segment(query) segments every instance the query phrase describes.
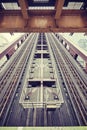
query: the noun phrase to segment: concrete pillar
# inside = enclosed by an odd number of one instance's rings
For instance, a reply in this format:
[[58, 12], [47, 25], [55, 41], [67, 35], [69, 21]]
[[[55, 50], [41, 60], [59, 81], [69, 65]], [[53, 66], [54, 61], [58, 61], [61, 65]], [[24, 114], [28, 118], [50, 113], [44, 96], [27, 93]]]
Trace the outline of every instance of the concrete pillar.
[[57, 35], [58, 40], [59, 38], [59, 36]]
[[71, 48], [69, 48], [69, 51], [71, 55], [72, 55], [74, 59], [77, 59], [77, 55], [78, 56], [76, 52]]
[[62, 45], [63, 43], [63, 38], [61, 41]]
[[21, 40], [19, 40], [19, 47], [21, 44]]
[[61, 38], [62, 37], [58, 36], [59, 41], [61, 42]]
[[29, 35], [28, 33], [27, 36]]
[[70, 48], [68, 50], [75, 60], [77, 60], [78, 56], [79, 55]]
[[17, 48], [19, 48], [19, 43], [17, 43]]
[[78, 54], [74, 54], [74, 59], [77, 60]]
[[55, 35], [56, 36], [57, 36], [56, 32]]
[[15, 51], [18, 49], [17, 43], [14, 47]]
[[23, 40], [24, 39], [25, 42], [26, 37], [24, 36]]
[[25, 41], [22, 39], [21, 42], [21, 44]]
[[6, 55], [7, 60], [11, 59], [10, 58], [9, 54], [6, 54]]
[[69, 52], [69, 46], [68, 43], [66, 48]]
[[15, 52], [15, 48], [13, 47], [11, 50], [10, 49], [6, 55], [7, 60], [11, 59], [10, 58], [14, 53]]
[[67, 43], [65, 43], [65, 49], [67, 47]]
[[63, 39], [63, 45], [65, 45], [65, 41]]

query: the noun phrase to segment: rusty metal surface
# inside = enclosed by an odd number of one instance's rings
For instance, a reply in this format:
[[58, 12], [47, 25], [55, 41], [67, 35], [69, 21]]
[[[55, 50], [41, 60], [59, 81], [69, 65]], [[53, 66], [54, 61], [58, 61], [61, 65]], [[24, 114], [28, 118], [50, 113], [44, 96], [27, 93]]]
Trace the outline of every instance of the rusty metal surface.
[[23, 17], [20, 11], [1, 11], [0, 14], [0, 32], [9, 32], [7, 31], [14, 32], [87, 32], [87, 11], [85, 10], [62, 10], [62, 13], [59, 19], [55, 19], [55, 10], [51, 11], [43, 10], [36, 11], [38, 10], [30, 10], [32, 11], [28, 11], [29, 17], [27, 20], [23, 18]]

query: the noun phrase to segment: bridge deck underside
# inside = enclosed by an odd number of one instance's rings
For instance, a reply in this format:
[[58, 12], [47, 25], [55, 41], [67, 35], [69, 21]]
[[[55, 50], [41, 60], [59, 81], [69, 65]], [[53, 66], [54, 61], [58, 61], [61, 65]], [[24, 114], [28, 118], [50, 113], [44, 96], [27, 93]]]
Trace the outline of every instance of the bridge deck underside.
[[23, 18], [20, 11], [13, 11], [13, 12], [11, 11], [1, 12], [0, 19], [0, 32], [9, 32], [7, 31], [14, 32], [12, 31], [17, 32], [87, 32], [87, 16], [86, 14], [87, 12], [82, 10], [81, 11], [79, 10], [63, 10], [61, 15], [60, 18], [61, 19], [55, 20], [54, 16], [55, 18], [55, 9], [54, 11], [42, 10], [36, 10], [34, 11], [30, 11], [29, 13], [31, 14], [27, 20]]

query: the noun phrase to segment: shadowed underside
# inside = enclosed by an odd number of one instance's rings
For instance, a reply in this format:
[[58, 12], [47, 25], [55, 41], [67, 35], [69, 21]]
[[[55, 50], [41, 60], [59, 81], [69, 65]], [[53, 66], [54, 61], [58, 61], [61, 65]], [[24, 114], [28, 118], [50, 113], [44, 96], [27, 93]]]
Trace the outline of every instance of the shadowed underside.
[[27, 0], [18, 0], [19, 4], [21, 8], [21, 10], [1, 10], [0, 13], [0, 32], [9, 32], [7, 31], [14, 32], [34, 32], [87, 32], [87, 10], [65, 10], [63, 9], [64, 1], [65, 0], [57, 0], [55, 1], [55, 5], [53, 10], [41, 9], [37, 10], [35, 9], [30, 10], [29, 7], [29, 2], [28, 4]]

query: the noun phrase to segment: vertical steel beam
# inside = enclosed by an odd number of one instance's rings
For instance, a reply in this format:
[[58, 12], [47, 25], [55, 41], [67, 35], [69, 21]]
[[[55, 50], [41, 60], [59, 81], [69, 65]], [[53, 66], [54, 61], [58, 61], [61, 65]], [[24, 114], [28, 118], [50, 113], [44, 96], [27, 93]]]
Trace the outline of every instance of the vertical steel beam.
[[59, 19], [62, 11], [62, 6], [63, 8], [64, 2], [66, 0], [56, 0], [55, 9], [56, 9], [55, 18], [55, 19]]
[[22, 14], [24, 19], [28, 19], [29, 18], [28, 13], [28, 5], [27, 0], [18, 0], [19, 4], [20, 5]]

